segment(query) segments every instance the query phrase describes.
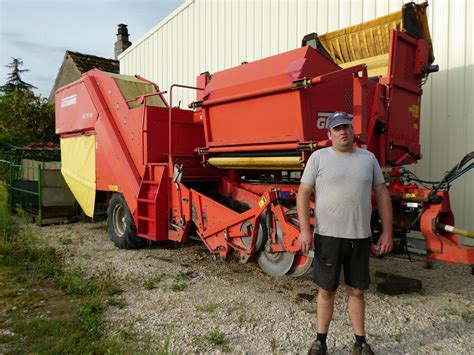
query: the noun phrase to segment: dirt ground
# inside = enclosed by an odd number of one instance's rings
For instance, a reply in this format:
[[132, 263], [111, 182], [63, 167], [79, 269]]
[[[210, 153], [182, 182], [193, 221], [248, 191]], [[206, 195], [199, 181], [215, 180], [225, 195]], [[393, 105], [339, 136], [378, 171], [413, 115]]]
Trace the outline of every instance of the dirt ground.
[[[315, 297], [318, 291], [309, 274], [296, 278], [288, 277], [271, 277], [263, 273], [255, 262], [243, 264], [236, 261], [215, 262], [202, 244], [195, 242], [186, 245], [162, 244], [139, 250], [121, 250], [116, 248], [110, 240], [105, 222], [34, 227], [35, 232], [48, 243], [62, 251], [71, 269], [80, 268], [90, 275], [97, 274], [117, 279], [124, 292], [109, 302], [102, 327], [110, 337], [118, 337], [132, 341], [137, 350], [151, 352], [164, 350], [178, 353], [199, 352], [224, 352], [258, 354], [283, 353], [306, 353], [315, 335]], [[424, 257], [414, 255], [409, 262], [405, 256], [371, 260], [372, 283], [366, 295], [367, 305], [367, 338], [377, 353], [404, 354], [448, 353], [471, 354], [474, 341], [474, 278], [468, 266], [434, 263], [431, 269], [426, 269]], [[329, 354], [348, 354], [353, 344], [353, 336], [346, 306], [344, 288], [340, 287], [337, 295], [335, 312], [328, 339]], [[382, 280], [374, 275], [376, 271], [384, 271], [421, 280], [423, 284], [422, 292], [393, 296], [385, 295], [377, 291], [376, 284]]]

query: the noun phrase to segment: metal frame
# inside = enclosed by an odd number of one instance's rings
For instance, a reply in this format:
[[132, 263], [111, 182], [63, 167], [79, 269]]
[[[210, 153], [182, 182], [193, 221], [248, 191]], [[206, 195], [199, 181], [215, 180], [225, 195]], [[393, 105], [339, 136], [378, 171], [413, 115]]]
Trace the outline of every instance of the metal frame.
[[[13, 195], [12, 191], [16, 191], [32, 195], [37, 197], [38, 204], [37, 225], [42, 226], [43, 207], [42, 202], [42, 173], [45, 169], [44, 168], [44, 162], [40, 162], [37, 168], [33, 167], [27, 167], [21, 164], [17, 164], [4, 160], [0, 160], [0, 163], [8, 165], [8, 178], [7, 185], [9, 196], [9, 207], [10, 211], [13, 211], [14, 207]], [[14, 175], [14, 168], [18, 168], [22, 170], [27, 169], [35, 169], [38, 176], [37, 184], [38, 192], [35, 192], [19, 188], [13, 186], [15, 181], [21, 181], [19, 180], [15, 180]]]

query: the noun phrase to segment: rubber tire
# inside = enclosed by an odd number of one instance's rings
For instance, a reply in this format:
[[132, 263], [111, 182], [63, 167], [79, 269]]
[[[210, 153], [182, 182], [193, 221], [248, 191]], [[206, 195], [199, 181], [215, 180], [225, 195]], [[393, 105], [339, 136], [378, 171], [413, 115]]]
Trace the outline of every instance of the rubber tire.
[[[122, 194], [120, 193], [113, 193], [109, 201], [107, 212], [107, 217], [108, 231], [112, 241], [116, 246], [122, 249], [135, 249], [146, 246], [147, 240], [137, 236], [137, 229], [127, 204]], [[120, 227], [114, 225], [117, 218], [114, 218], [114, 211], [117, 213], [123, 213], [123, 223]], [[121, 229], [123, 233], [118, 232]]]

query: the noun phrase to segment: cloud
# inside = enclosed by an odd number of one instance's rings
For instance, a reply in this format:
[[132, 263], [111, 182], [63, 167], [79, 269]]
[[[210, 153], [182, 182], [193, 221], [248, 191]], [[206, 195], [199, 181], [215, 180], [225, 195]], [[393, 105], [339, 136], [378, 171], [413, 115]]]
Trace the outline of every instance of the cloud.
[[61, 47], [50, 45], [43, 44], [31, 41], [23, 40], [13, 40], [15, 41], [10, 41], [10, 44], [15, 47], [21, 50], [31, 51], [36, 52], [39, 54], [54, 53], [64, 53], [66, 49], [64, 48], [66, 47]]
[[110, 58], [114, 56], [114, 46], [117, 24], [124, 23], [129, 25], [130, 41], [135, 42], [186, 0], [139, 0], [132, 2], [125, 0], [0, 0], [0, 86], [4, 83], [9, 70], [3, 66], [11, 62], [11, 57], [21, 58], [24, 62], [24, 68], [30, 69], [30, 73], [25, 73], [24, 80], [38, 87], [38, 91], [44, 96], [48, 96], [61, 64], [66, 50], [70, 50]]
[[4, 39], [8, 41], [9, 40], [20, 40], [24, 38], [25, 37], [23, 34], [12, 32], [2, 32], [1, 35], [3, 38]]

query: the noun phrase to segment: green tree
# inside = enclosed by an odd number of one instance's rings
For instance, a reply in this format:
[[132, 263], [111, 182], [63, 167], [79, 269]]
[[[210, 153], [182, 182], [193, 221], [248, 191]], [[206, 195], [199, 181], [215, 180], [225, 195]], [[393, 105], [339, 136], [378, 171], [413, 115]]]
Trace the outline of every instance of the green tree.
[[6, 84], [0, 87], [0, 147], [8, 143], [14, 145], [22, 145], [27, 143], [40, 141], [45, 142], [57, 140], [54, 134], [54, 106], [48, 103], [47, 99], [40, 96], [34, 95], [33, 90], [34, 86], [25, 82], [21, 78], [21, 74], [30, 70], [18, 68], [24, 63], [18, 58], [13, 58], [13, 62], [6, 66], [12, 68]]
[[8, 75], [6, 84], [0, 87], [0, 91], [6, 94], [11, 93], [15, 91], [31, 91], [32, 89], [36, 89], [36, 87], [22, 80], [21, 76], [22, 74], [31, 71], [28, 69], [20, 69], [20, 66], [23, 66], [23, 62], [20, 58], [16, 58], [12, 57], [12, 62], [5, 66], [6, 67], [12, 69]]

